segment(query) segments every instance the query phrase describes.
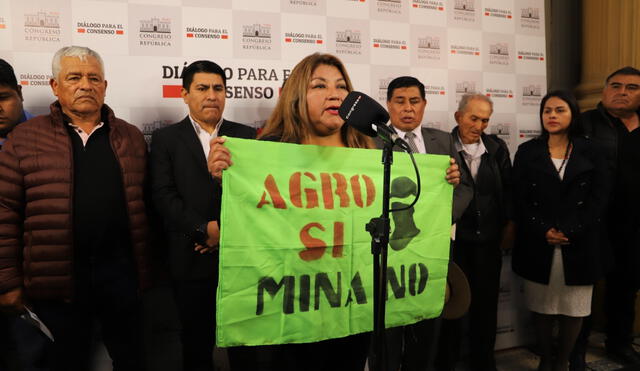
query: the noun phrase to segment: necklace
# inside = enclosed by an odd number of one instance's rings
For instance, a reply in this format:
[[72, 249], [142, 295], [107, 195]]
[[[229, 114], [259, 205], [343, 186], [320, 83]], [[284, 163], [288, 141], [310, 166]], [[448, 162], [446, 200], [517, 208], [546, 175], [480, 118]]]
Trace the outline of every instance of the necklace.
[[[556, 170], [559, 176], [561, 172], [562, 172], [562, 170], [565, 166], [568, 160], [569, 155], [572, 147], [572, 144], [570, 140], [567, 144], [564, 156], [563, 157], [561, 165], [556, 169]], [[551, 156], [551, 152], [549, 152], [550, 158]]]

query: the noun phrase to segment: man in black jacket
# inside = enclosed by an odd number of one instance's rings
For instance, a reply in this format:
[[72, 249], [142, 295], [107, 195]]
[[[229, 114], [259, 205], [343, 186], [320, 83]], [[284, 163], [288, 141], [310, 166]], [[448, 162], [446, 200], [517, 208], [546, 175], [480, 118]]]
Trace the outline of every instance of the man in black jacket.
[[[182, 98], [189, 108], [189, 114], [180, 122], [154, 132], [152, 136], [151, 155], [152, 192], [155, 205], [163, 219], [169, 247], [168, 257], [175, 298], [182, 327], [182, 352], [185, 371], [213, 371], [212, 355], [215, 336], [215, 300], [218, 271], [218, 259], [217, 248], [219, 237], [219, 219], [221, 196], [221, 186], [211, 176], [207, 168], [207, 157], [209, 153], [210, 141], [219, 136], [228, 136], [253, 139], [257, 133], [253, 128], [222, 119], [225, 103], [226, 78], [222, 67], [210, 61], [195, 61], [184, 69], [183, 76]], [[229, 351], [230, 361], [234, 363], [233, 351]]]
[[[603, 260], [613, 253], [614, 267], [607, 276], [606, 285], [605, 312], [607, 318], [606, 337], [606, 347], [608, 354], [620, 361], [629, 364], [640, 364], [640, 355], [632, 346], [632, 329], [635, 317], [635, 303], [637, 291], [640, 286], [640, 94], [640, 71], [632, 67], [625, 67], [612, 73], [606, 79], [601, 101], [595, 109], [584, 112], [582, 118], [585, 132], [600, 148], [608, 163], [613, 183], [613, 193], [608, 214], [608, 236], [612, 251], [603, 251]], [[571, 366], [571, 370], [584, 370], [584, 355], [590, 327], [589, 323], [585, 323], [575, 348]]]
[[[504, 141], [493, 135], [485, 134], [493, 109], [493, 102], [483, 94], [466, 94], [461, 99], [455, 118], [458, 126], [452, 131], [457, 150], [462, 158], [461, 170], [469, 175], [473, 182], [474, 196], [457, 224], [455, 246], [451, 257], [463, 270], [470, 284], [472, 301], [469, 312], [470, 338], [470, 370], [487, 371], [496, 370], [494, 355], [497, 318], [497, 306], [502, 256], [501, 245], [512, 239], [512, 226], [506, 222], [510, 219], [512, 210], [511, 193], [511, 164], [508, 149]], [[460, 352], [461, 320], [443, 320], [436, 367], [439, 370], [454, 370]]]

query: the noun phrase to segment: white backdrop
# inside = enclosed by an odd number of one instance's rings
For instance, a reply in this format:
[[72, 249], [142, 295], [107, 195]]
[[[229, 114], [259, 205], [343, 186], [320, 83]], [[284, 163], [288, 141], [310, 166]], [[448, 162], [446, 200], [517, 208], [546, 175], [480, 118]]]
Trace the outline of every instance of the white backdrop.
[[[228, 79], [226, 118], [256, 126], [264, 123], [277, 99], [280, 86], [297, 61], [315, 51], [334, 53], [345, 62], [355, 87], [384, 103], [389, 80], [401, 75], [414, 75], [426, 85], [428, 105], [423, 125], [448, 131], [454, 126], [453, 113], [462, 94], [471, 91], [484, 93], [495, 101], [495, 111], [487, 131], [503, 137], [514, 154], [517, 145], [539, 133], [537, 113], [540, 100], [546, 91], [546, 61], [543, 0], [128, 0], [0, 0], [0, 56], [11, 63], [23, 88], [26, 108], [36, 114], [45, 113], [53, 98], [48, 83], [51, 73], [50, 61], [53, 54], [60, 47], [73, 44], [92, 47], [103, 56], [108, 83], [107, 102], [120, 117], [138, 126], [147, 136], [156, 128], [181, 120], [186, 114], [185, 105], [179, 97], [180, 76], [184, 66], [198, 59], [211, 59], [225, 67]], [[501, 293], [498, 348], [509, 347], [521, 343], [521, 310], [514, 310], [514, 300], [520, 290], [507, 265]]]

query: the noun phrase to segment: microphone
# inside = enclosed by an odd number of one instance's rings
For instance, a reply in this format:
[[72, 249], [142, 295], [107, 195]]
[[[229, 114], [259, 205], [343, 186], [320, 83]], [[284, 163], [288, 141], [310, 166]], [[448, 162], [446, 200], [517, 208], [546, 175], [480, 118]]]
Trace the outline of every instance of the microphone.
[[[347, 96], [339, 108], [339, 115], [344, 120], [346, 125], [349, 125], [368, 136], [373, 137], [379, 136], [384, 140], [391, 143], [403, 146], [400, 142], [403, 142], [392, 127], [385, 125], [389, 118], [389, 113], [377, 101], [363, 93], [355, 91], [351, 91]], [[373, 129], [374, 124], [377, 128], [377, 131]]]

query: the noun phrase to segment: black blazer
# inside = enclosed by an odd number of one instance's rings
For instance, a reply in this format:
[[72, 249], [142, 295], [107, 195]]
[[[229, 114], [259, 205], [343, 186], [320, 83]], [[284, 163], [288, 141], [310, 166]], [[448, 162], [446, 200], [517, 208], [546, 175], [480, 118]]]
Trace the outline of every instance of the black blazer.
[[[427, 154], [447, 155], [454, 158], [459, 167], [461, 166], [461, 159], [456, 150], [453, 138], [449, 133], [435, 129], [422, 127], [421, 131]], [[469, 174], [461, 170], [461, 180], [459, 185], [455, 187], [453, 195], [452, 218], [453, 222], [457, 222], [462, 216], [473, 196], [473, 188]], [[378, 148], [383, 148], [383, 142], [377, 137], [373, 140]], [[400, 151], [399, 147], [394, 147], [394, 151]]]
[[[168, 248], [168, 262], [172, 279], [181, 280], [202, 279], [217, 275], [217, 254], [202, 254], [195, 252], [191, 236], [199, 226], [209, 221], [218, 220], [220, 211], [221, 191], [220, 184], [212, 178], [207, 168], [206, 156], [188, 116], [180, 122], [153, 132], [151, 145], [150, 164], [152, 196], [157, 211], [163, 219]], [[253, 139], [256, 135], [255, 129], [223, 119], [218, 135]]]
[[603, 276], [609, 264], [603, 254], [607, 249], [607, 240], [604, 235], [604, 217], [611, 186], [605, 159], [595, 148], [593, 143], [586, 139], [579, 138], [573, 140], [573, 150], [567, 163], [563, 180], [561, 181], [549, 155], [546, 139], [533, 139], [520, 145], [515, 157], [513, 172], [514, 177], [517, 232], [516, 242], [513, 251], [512, 267], [515, 272], [526, 279], [544, 284], [548, 284], [554, 247], [547, 243], [545, 234], [552, 226], [561, 231], [568, 237], [570, 244], [561, 246], [566, 285], [584, 285], [593, 283]]
[[[456, 240], [470, 242], [500, 242], [506, 221], [513, 219], [512, 192], [512, 167], [508, 148], [505, 142], [495, 135], [482, 134], [481, 138], [487, 152], [483, 153], [475, 182], [464, 159], [460, 164], [461, 170], [467, 173], [473, 185], [474, 196], [457, 225], [456, 232]], [[454, 138], [458, 136], [458, 127], [451, 132]]]

